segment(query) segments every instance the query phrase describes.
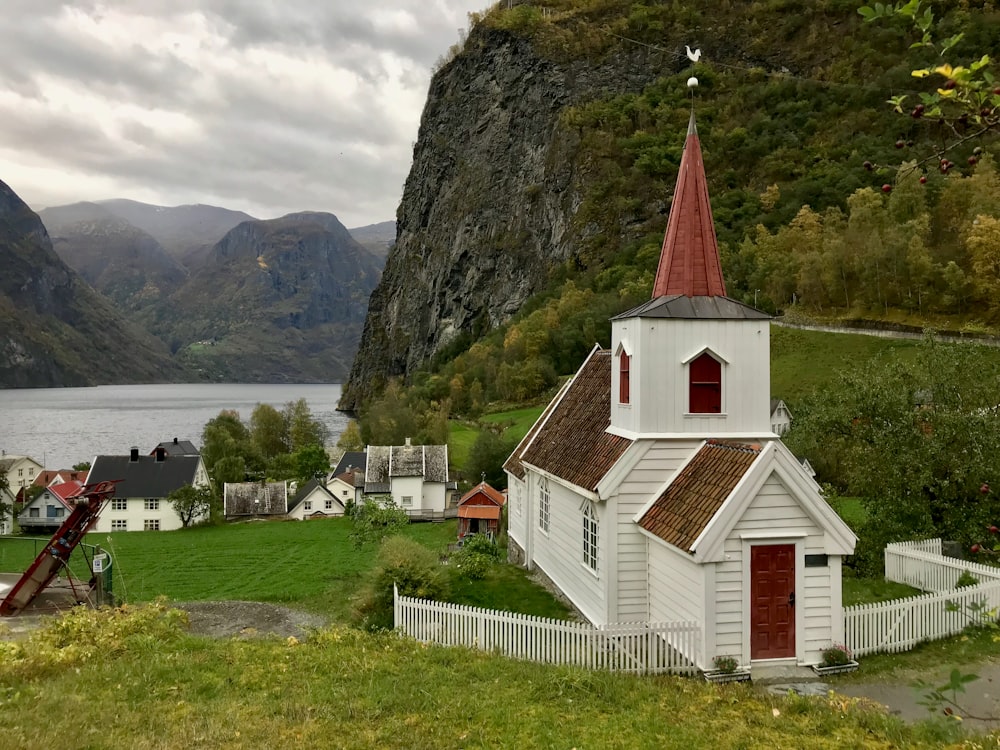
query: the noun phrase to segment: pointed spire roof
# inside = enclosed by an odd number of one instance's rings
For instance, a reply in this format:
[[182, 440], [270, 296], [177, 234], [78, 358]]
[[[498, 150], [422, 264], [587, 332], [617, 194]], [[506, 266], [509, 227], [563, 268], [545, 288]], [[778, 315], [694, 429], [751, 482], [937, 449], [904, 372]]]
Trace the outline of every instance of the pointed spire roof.
[[727, 296], [725, 289], [699, 140], [692, 110], [690, 121], [652, 295], [653, 299], [667, 295], [702, 296]]

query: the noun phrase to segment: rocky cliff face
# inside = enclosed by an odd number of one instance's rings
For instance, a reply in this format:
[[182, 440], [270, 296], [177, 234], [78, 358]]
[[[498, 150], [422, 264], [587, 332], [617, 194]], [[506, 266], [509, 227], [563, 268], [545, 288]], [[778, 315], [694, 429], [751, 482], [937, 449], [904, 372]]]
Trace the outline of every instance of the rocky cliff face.
[[92, 289], [55, 254], [43, 223], [8, 186], [0, 182], [0, 307], [0, 387], [38, 387], [91, 385], [107, 383], [157, 382], [184, 379], [183, 369], [172, 362], [159, 343], [129, 325], [109, 303]]
[[602, 60], [559, 63], [538, 56], [527, 40], [479, 26], [472, 31], [465, 50], [433, 77], [397, 219], [397, 240], [387, 260], [382, 281], [370, 299], [364, 333], [340, 406], [351, 411], [393, 376], [406, 376], [462, 333], [477, 334], [509, 319], [533, 293], [546, 287], [552, 268], [575, 257], [580, 240], [595, 228], [573, 224], [589, 164], [579, 158], [578, 135], [560, 119], [566, 108], [610, 92], [638, 91], [658, 76], [680, 69], [686, 63], [643, 47], [610, 53]]

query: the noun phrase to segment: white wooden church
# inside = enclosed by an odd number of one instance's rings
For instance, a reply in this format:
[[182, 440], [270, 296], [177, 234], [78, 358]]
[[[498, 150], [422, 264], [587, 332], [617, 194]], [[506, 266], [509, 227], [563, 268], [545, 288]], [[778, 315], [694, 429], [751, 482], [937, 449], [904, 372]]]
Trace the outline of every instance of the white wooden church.
[[855, 549], [856, 537], [818, 492], [818, 488], [770, 426], [769, 315], [726, 296], [699, 140], [692, 114], [651, 301], [613, 318], [611, 351], [595, 347], [574, 377], [562, 388], [505, 464], [509, 482], [509, 534], [512, 559], [542, 571], [594, 625], [633, 622], [696, 621], [702, 625], [700, 653], [689, 654], [701, 669], [711, 669], [715, 656], [735, 656], [742, 667], [760, 663], [817, 664], [822, 650], [843, 639], [841, 561]]

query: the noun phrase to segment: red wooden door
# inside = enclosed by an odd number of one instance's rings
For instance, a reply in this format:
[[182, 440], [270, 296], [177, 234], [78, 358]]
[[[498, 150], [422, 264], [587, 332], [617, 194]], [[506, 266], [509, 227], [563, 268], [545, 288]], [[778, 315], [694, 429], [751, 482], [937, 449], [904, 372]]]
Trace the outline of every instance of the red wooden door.
[[750, 596], [751, 616], [751, 659], [793, 658], [796, 654], [795, 639], [794, 587], [795, 581], [795, 545], [783, 545], [764, 545], [751, 547], [751, 592]]

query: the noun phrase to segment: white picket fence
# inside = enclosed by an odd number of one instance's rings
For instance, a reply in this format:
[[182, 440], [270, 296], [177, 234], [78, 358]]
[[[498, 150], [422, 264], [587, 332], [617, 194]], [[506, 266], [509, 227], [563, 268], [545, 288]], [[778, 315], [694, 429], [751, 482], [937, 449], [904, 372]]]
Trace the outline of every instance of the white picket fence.
[[[886, 602], [857, 605], [844, 608], [845, 642], [855, 656], [879, 652], [897, 652], [909, 650], [920, 643], [959, 634], [968, 626], [981, 624], [988, 618], [996, 620], [996, 612], [1000, 605], [1000, 569], [941, 556], [941, 539], [888, 544], [885, 553], [887, 579], [924, 589], [931, 593]], [[977, 585], [953, 589], [963, 571], [968, 571], [981, 581]]]
[[696, 665], [702, 631], [696, 622], [615, 624], [599, 628], [586, 624], [401, 596], [394, 590], [394, 623], [397, 630], [420, 641], [449, 646], [461, 646], [496, 652], [509, 657], [550, 664], [579, 666], [590, 669], [643, 674], [673, 673], [690, 674], [699, 671]]

